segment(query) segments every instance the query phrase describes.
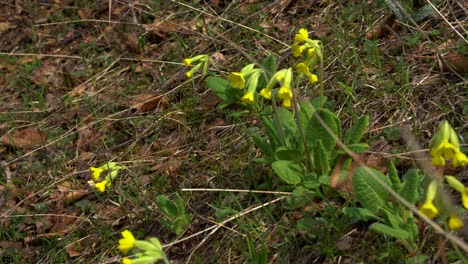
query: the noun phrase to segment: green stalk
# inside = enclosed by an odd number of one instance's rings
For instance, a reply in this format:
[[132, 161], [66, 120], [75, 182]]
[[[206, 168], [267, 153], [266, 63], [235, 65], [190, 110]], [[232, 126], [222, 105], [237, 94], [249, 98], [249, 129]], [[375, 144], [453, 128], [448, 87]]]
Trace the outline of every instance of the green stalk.
[[274, 123], [276, 127], [279, 132], [281, 140], [282, 146], [286, 146], [286, 142], [284, 132], [281, 125], [281, 121], [278, 114], [277, 104], [276, 100], [274, 96], [271, 97], [271, 98], [274, 111], [273, 112]]
[[297, 78], [292, 89], [293, 97], [293, 102], [294, 115], [297, 125], [298, 125], [299, 135], [301, 139], [304, 146], [304, 150], [306, 154], [307, 158], [307, 162], [306, 171], [307, 173], [311, 171], [313, 168], [313, 164], [307, 144], [304, 131], [302, 127], [302, 125], [300, 121], [300, 110], [298, 106], [299, 102], [297, 101], [297, 97], [295, 91], [295, 87], [298, 87], [301, 78]]

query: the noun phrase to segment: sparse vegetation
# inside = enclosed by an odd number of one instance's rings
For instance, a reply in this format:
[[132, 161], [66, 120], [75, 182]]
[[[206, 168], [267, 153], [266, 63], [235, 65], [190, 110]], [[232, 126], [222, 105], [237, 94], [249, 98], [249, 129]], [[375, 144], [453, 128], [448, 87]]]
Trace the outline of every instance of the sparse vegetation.
[[143, 1], [135, 2], [82, 0], [47, 3], [17, 1], [0, 5], [0, 209], [0, 263], [196, 263], [467, 263], [467, 164], [466, 131], [468, 54], [466, 6], [456, 1], [399, 1], [381, 0], [369, 2], [329, 1]]

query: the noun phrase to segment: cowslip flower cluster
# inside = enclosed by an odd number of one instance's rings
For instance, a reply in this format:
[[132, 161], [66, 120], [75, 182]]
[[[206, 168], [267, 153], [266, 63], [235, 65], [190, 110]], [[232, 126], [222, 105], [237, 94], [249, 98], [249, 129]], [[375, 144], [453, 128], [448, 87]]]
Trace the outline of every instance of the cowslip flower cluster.
[[202, 74], [205, 75], [208, 69], [209, 57], [208, 55], [202, 54], [203, 55], [198, 55], [191, 58], [187, 58], [183, 60], [184, 65], [187, 67], [194, 65], [191, 69], [186, 72], [186, 77], [190, 79], [193, 75], [201, 69], [202, 69]]
[[318, 40], [313, 40], [309, 38], [307, 29], [301, 28], [295, 36], [295, 43], [291, 46], [292, 52], [295, 57], [300, 57], [304, 53], [306, 53], [306, 59], [296, 65], [296, 69], [300, 76], [298, 77], [306, 76], [308, 80], [311, 84], [318, 82], [318, 76], [310, 71], [313, 69], [317, 63], [323, 60], [322, 49], [322, 43]]
[[[434, 180], [430, 182], [426, 191], [426, 197], [425, 201], [419, 210], [423, 214], [429, 218], [435, 218], [439, 213], [439, 209], [434, 205], [434, 201], [436, 197], [437, 193], [437, 182], [438, 181]], [[468, 187], [465, 187], [458, 179], [453, 176], [445, 176], [445, 179], [450, 186], [461, 194], [463, 207], [468, 210]], [[457, 230], [463, 227], [463, 222], [455, 213], [451, 212], [448, 221], [448, 226], [450, 230]]]
[[255, 68], [255, 64], [249, 64], [242, 68], [240, 72], [232, 72], [228, 75], [227, 79], [229, 82], [232, 88], [239, 89], [245, 89], [245, 92], [242, 98], [243, 103], [252, 104], [255, 102], [255, 94], [257, 87], [258, 81], [263, 71], [260, 69]]
[[123, 254], [127, 254], [135, 248], [140, 251], [131, 258], [126, 257], [122, 259], [122, 264], [152, 264], [160, 260], [164, 260], [164, 262], [169, 263], [163, 251], [162, 246], [160, 242], [157, 238], [150, 238], [148, 241], [144, 240], [137, 240], [129, 230], [125, 230], [121, 232], [122, 237], [119, 241], [119, 249]]
[[282, 100], [282, 105], [288, 109], [291, 105], [291, 100], [293, 97], [293, 93], [291, 89], [291, 86], [293, 75], [292, 67], [287, 69], [282, 69], [278, 71], [272, 76], [267, 85], [267, 86], [260, 91], [260, 95], [266, 99], [271, 99], [272, 93], [273, 88], [279, 83], [281, 86], [277, 93], [278, 98]]
[[[89, 169], [91, 173], [91, 177], [93, 180], [88, 181], [88, 184], [92, 187], [93, 187], [100, 192], [104, 192], [107, 187], [110, 187], [112, 182], [118, 175], [119, 170], [123, 169], [125, 167], [120, 166], [117, 162], [109, 162], [100, 167], [90, 167]], [[106, 176], [101, 180], [101, 175], [103, 172], [107, 172]]]
[[432, 164], [435, 166], [445, 166], [446, 159], [452, 159], [453, 166], [457, 167], [462, 166], [468, 165], [468, 159], [466, 155], [462, 152], [461, 152], [457, 134], [447, 121], [444, 121], [432, 139], [429, 145], [430, 151], [430, 155], [432, 158]]

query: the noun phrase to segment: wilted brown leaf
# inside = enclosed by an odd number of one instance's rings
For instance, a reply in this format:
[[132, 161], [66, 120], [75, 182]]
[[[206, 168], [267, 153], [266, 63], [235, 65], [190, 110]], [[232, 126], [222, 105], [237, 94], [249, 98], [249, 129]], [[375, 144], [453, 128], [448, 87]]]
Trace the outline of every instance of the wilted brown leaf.
[[131, 99], [129, 103], [131, 108], [135, 109], [140, 112], [147, 112], [159, 107], [163, 107], [165, 106], [167, 102], [165, 98], [163, 96], [159, 95], [159, 96], [152, 94], [143, 94], [135, 96]]
[[446, 71], [451, 72], [453, 68], [453, 70], [462, 75], [467, 74], [468, 72], [468, 57], [462, 54], [452, 53], [448, 53], [443, 57], [444, 61], [443, 66], [443, 70]]
[[12, 27], [11, 23], [7, 22], [0, 22], [0, 33], [1, 33], [10, 29], [11, 27], [12, 29]]
[[389, 30], [388, 28], [394, 28], [397, 26], [393, 24], [395, 24], [396, 16], [393, 14], [384, 18], [366, 33], [366, 38], [371, 40], [380, 38], [387, 34], [388, 34]]
[[90, 126], [89, 126], [78, 131], [78, 138], [76, 142], [76, 144], [78, 148], [81, 152], [85, 152], [90, 150], [91, 146], [96, 145], [96, 141], [101, 137], [101, 134]]
[[50, 232], [51, 233], [56, 233], [64, 235], [67, 234], [73, 230], [81, 221], [81, 219], [76, 217], [78, 214], [78, 210], [80, 209], [75, 209], [77, 210], [71, 212], [66, 215], [59, 216], [55, 216], [53, 220], [54, 220], [55, 224], [51, 227]]
[[28, 127], [28, 128], [17, 130], [11, 133], [5, 133], [2, 138], [2, 142], [3, 144], [20, 148], [29, 148], [36, 147], [46, 142], [46, 134], [38, 129], [32, 127]]

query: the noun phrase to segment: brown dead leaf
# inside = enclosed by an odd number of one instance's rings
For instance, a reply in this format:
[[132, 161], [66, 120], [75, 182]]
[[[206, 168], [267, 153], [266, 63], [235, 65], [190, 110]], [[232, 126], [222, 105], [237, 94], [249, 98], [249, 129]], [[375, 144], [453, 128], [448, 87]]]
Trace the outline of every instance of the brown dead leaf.
[[173, 32], [178, 32], [180, 33], [181, 26], [176, 23], [172, 21], [162, 20], [158, 18], [154, 20], [152, 24], [148, 24], [144, 25], [146, 31], [150, 32], [156, 35], [161, 38], [166, 39], [168, 34], [175, 33]]
[[163, 96], [159, 95], [159, 96], [152, 94], [141, 94], [132, 98], [129, 103], [130, 107], [131, 108], [135, 109], [139, 112], [147, 112], [152, 110], [156, 108], [160, 108], [165, 106], [167, 102], [167, 101]]
[[468, 72], [468, 57], [462, 54], [452, 53], [447, 54], [443, 57], [444, 61], [443, 66], [443, 70], [448, 72], [452, 72], [452, 69], [458, 73], [462, 75], [467, 74]]
[[372, 40], [380, 38], [389, 33], [389, 31], [388, 27], [394, 28], [396, 17], [394, 14], [392, 14], [385, 17], [371, 29], [366, 33], [366, 38]]
[[38, 129], [33, 127], [30, 127], [18, 130], [11, 133], [5, 133], [2, 138], [2, 143], [6, 145], [21, 148], [29, 148], [36, 147], [46, 142], [46, 134]]
[[101, 138], [101, 134], [90, 126], [89, 126], [78, 131], [78, 140], [77, 138], [76, 144], [78, 148], [81, 152], [85, 152], [89, 151], [92, 146], [95, 146], [97, 141]]
[[0, 33], [1, 33], [8, 30], [13, 27], [11, 24], [12, 23], [6, 22], [0, 22]]
[[223, 100], [217, 96], [210, 90], [206, 93], [205, 93], [202, 99], [202, 104], [205, 109], [209, 110], [215, 107]]
[[74, 238], [69, 244], [65, 246], [65, 250], [70, 257], [76, 257], [91, 254], [93, 249], [95, 248], [96, 242], [95, 238], [94, 237], [90, 237], [85, 240], [78, 238]]
[[331, 26], [328, 24], [322, 23], [319, 27], [315, 33], [316, 36], [320, 38], [322, 38], [331, 35], [333, 32]]
[[67, 181], [62, 183], [57, 186], [57, 190], [51, 194], [47, 203], [49, 206], [55, 205], [55, 208], [58, 209], [62, 208], [69, 204], [77, 201], [85, 197], [91, 193], [88, 189], [83, 189], [80, 185]]
[[50, 233], [56, 233], [64, 235], [67, 234], [73, 230], [81, 221], [81, 219], [76, 217], [78, 214], [78, 210], [80, 209], [76, 209], [70, 213], [66, 215], [59, 216], [53, 217], [56, 219], [53, 219], [55, 223], [50, 229]]
[[87, 8], [79, 8], [78, 11], [78, 15], [79, 15], [81, 19], [85, 20], [86, 19], [92, 18], [92, 10]]

